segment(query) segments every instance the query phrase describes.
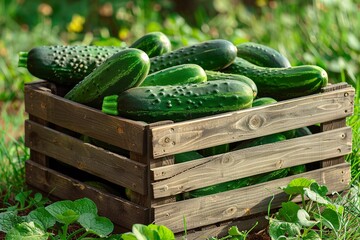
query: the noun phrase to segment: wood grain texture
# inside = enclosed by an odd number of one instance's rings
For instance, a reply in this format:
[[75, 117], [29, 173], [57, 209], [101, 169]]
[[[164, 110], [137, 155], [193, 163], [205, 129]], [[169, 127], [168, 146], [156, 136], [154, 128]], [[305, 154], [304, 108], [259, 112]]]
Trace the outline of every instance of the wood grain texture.
[[149, 214], [149, 209], [135, 204], [114, 195], [106, 193], [60, 173], [40, 165], [30, 160], [26, 161], [26, 182], [30, 185], [54, 196], [61, 199], [75, 200], [80, 198], [87, 197], [94, 201], [97, 206], [99, 211], [99, 215], [108, 217], [114, 223], [127, 229], [130, 229], [134, 223], [138, 223], [149, 224], [148, 218]]
[[57, 125], [111, 144], [122, 148], [142, 154], [144, 146], [143, 145], [144, 131], [145, 123], [141, 122], [133, 121], [123, 118], [107, 115], [96, 109], [91, 108], [81, 104], [76, 103], [55, 95], [48, 91], [45, 91], [42, 86], [34, 85], [25, 85], [25, 111], [32, 115]]
[[[116, 184], [129, 188], [135, 192], [144, 193], [148, 189], [147, 174], [147, 166], [117, 154], [112, 153], [103, 149], [87, 143], [52, 129], [51, 129], [28, 120], [25, 123], [25, 145], [31, 149], [70, 165]], [[31, 158], [34, 162], [37, 158], [33, 156]]]
[[153, 177], [157, 181], [152, 184], [155, 198], [178, 194], [182, 192], [189, 191], [202, 187], [213, 185], [219, 183], [259, 174], [293, 166], [314, 162], [347, 154], [351, 152], [352, 140], [351, 128], [345, 127], [339, 129], [283, 141], [244, 149], [182, 163], [169, 166], [160, 167], [152, 169]]
[[316, 180], [320, 184], [325, 184], [329, 189], [329, 193], [336, 191], [341, 191], [347, 188], [350, 180], [350, 166], [346, 163], [341, 164], [308, 172], [256, 185], [203, 197], [186, 200], [154, 207], [155, 224], [163, 224], [175, 232], [181, 232], [183, 229], [183, 218], [186, 217], [187, 229], [191, 229], [211, 224], [267, 211], [268, 206], [270, 199], [274, 196], [271, 207], [275, 208], [280, 206], [282, 202], [287, 200], [287, 195], [282, 192], [278, 187], [287, 185], [292, 179], [299, 177], [303, 177]]
[[161, 126], [153, 127], [151, 132], [152, 136], [153, 152], [154, 158], [188, 151], [201, 149], [218, 145], [228, 143], [244, 140], [279, 132], [346, 117], [353, 113], [353, 107], [354, 89], [350, 87], [334, 91], [321, 93], [299, 98], [292, 99], [265, 106], [256, 107], [192, 120]]

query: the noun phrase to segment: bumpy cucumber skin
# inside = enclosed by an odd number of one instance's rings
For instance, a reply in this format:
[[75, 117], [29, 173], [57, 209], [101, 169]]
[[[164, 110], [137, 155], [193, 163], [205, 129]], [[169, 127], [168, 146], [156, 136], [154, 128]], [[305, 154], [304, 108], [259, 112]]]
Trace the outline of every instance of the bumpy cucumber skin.
[[275, 68], [261, 67], [253, 64], [241, 58], [237, 57], [232, 65], [220, 71], [228, 73], [244, 75], [248, 77], [254, 81], [258, 89], [258, 97], [270, 97], [279, 101], [308, 95], [320, 92], [322, 87], [326, 86], [328, 82], [327, 72], [319, 66], [311, 65], [303, 65], [286, 68]]
[[142, 83], [141, 86], [146, 86], [167, 85], [187, 84], [194, 83], [198, 83], [207, 81], [207, 76], [203, 68], [198, 65], [194, 64], [183, 64], [170, 67], [148, 75]]
[[218, 81], [206, 82], [195, 84], [160, 86], [152, 86], [132, 88], [118, 95], [109, 96], [104, 98], [102, 110], [108, 114], [118, 115], [135, 120], [141, 120], [147, 122], [153, 122], [165, 120], [182, 121], [211, 115], [225, 112], [238, 110], [251, 107], [253, 99], [252, 94], [252, 89], [246, 84], [242, 82], [231, 80], [220, 80]]
[[56, 45], [54, 46], [42, 46], [31, 49], [27, 54], [19, 53], [25, 57], [19, 58], [19, 66], [27, 67], [28, 71], [34, 76], [54, 83], [66, 86], [74, 86], [88, 75], [108, 58], [114, 54], [124, 49], [125, 48], [98, 46], [82, 46], [80, 45], [74, 46]]
[[256, 65], [264, 67], [279, 68], [283, 68], [292, 67], [288, 59], [276, 50], [268, 46], [263, 45], [258, 43], [250, 42], [247, 42], [236, 45], [237, 49], [237, 56], [242, 58]]
[[169, 39], [164, 33], [160, 32], [151, 32], [142, 36], [129, 46], [131, 48], [135, 48], [143, 50], [149, 57], [149, 58], [161, 55], [165, 53], [167, 53], [171, 51], [171, 43]]
[[117, 93], [120, 93], [130, 88], [139, 86], [148, 74], [150, 63], [148, 56], [141, 50], [132, 48], [128, 48], [113, 55], [81, 81], [64, 96], [64, 98], [80, 103], [97, 108], [101, 107], [103, 97]]
[[253, 92], [253, 97], [255, 98], [257, 95], [257, 87], [255, 83], [249, 78], [243, 75], [225, 73], [217, 71], [205, 70], [205, 72], [207, 76], [207, 81], [222, 80], [226, 79], [230, 80], [234, 80], [241, 81], [246, 83], [252, 88]]
[[223, 39], [213, 39], [189, 46], [183, 47], [165, 54], [156, 57], [150, 58], [151, 63], [150, 72], [151, 73], [173, 66], [187, 63], [191, 63], [199, 65], [205, 70], [218, 70], [224, 68], [232, 63], [236, 57], [237, 53], [237, 50], [235, 45], [228, 41]]

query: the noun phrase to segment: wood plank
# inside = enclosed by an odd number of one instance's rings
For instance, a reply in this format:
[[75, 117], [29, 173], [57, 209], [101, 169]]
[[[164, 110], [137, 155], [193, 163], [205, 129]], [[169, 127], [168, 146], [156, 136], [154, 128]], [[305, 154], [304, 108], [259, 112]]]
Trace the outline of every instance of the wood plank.
[[146, 173], [147, 173], [147, 168], [145, 164], [142, 164], [122, 156], [92, 145], [57, 131], [28, 120], [25, 123], [25, 131], [26, 135], [25, 142], [26, 146], [36, 151], [87, 172], [116, 184], [129, 188], [135, 192], [144, 193], [147, 191], [148, 185]]
[[[47, 156], [35, 150], [30, 148], [30, 158], [35, 162], [44, 166], [48, 167], [49, 165], [49, 160]], [[36, 122], [44, 126], [48, 126], [49, 125], [48, 122], [42, 119], [36, 117], [32, 115], [29, 115], [29, 120]], [[25, 130], [25, 139], [28, 139], [28, 134]]]
[[32, 186], [61, 199], [65, 199], [74, 200], [85, 197], [89, 198], [95, 202], [99, 211], [99, 215], [108, 217], [112, 222], [125, 228], [130, 229], [134, 223], [149, 224], [148, 219], [149, 209], [135, 204], [117, 196], [103, 192], [99, 190], [81, 182], [55, 171], [28, 160], [26, 163], [26, 183]]
[[25, 85], [25, 109], [28, 113], [57, 125], [111, 144], [137, 153], [142, 154], [144, 147], [142, 144], [144, 136], [144, 127], [148, 124], [138, 121], [134, 121], [119, 117], [107, 115], [96, 109], [64, 99], [49, 92], [32, 85]]
[[162, 157], [167, 155], [196, 150], [228, 143], [249, 139], [274, 133], [302, 127], [335, 119], [343, 118], [353, 113], [353, 107], [354, 89], [351, 87], [329, 92], [314, 94], [309, 96], [282, 101], [274, 104], [252, 108], [211, 116], [152, 128], [152, 142], [154, 151], [153, 154], [154, 158]]
[[183, 231], [183, 219], [185, 216], [187, 223], [187, 229], [191, 229], [223, 221], [263, 212], [266, 212], [271, 198], [274, 197], [271, 207], [276, 208], [280, 206], [282, 202], [287, 200], [288, 196], [281, 191], [279, 187], [287, 185], [292, 179], [299, 177], [303, 177], [316, 180], [320, 184], [326, 184], [330, 193], [336, 191], [341, 191], [347, 188], [351, 177], [349, 163], [341, 164], [304, 173], [252, 186], [211, 195], [158, 206], [154, 207], [155, 221], [156, 224], [163, 224], [175, 232], [179, 232]]
[[173, 195], [203, 187], [259, 174], [293, 166], [310, 163], [351, 153], [352, 140], [351, 127], [343, 128], [288, 140], [249, 148], [187, 162], [174, 165], [161, 167], [152, 169], [154, 179], [159, 181], [153, 183], [154, 198], [158, 198]]

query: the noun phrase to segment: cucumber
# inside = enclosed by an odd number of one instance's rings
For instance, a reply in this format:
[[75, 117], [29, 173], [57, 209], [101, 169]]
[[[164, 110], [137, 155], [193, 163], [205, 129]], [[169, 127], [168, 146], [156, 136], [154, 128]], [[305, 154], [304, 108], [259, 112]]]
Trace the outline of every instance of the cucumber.
[[246, 83], [252, 88], [253, 92], [253, 97], [255, 98], [257, 95], [257, 87], [255, 83], [249, 78], [243, 75], [234, 74], [230, 74], [217, 71], [205, 70], [205, 72], [207, 76], [207, 81], [222, 80], [226, 79], [231, 80], [236, 80], [241, 81]]
[[285, 68], [276, 68], [262, 67], [255, 65], [244, 59], [237, 57], [234, 62], [228, 67], [220, 71], [223, 72], [244, 75], [252, 79], [255, 83], [258, 89], [258, 97], [270, 97], [279, 101], [282, 100], [308, 95], [320, 92], [322, 87], [326, 86], [328, 82], [327, 72], [319, 66], [311, 65], [304, 65]]
[[251, 88], [246, 84], [242, 82], [231, 80], [220, 80], [218, 81], [206, 82], [194, 84], [176, 85], [136, 87], [119, 94], [105, 97], [103, 102], [102, 111], [108, 114], [121, 116], [136, 120], [141, 120], [147, 122], [152, 122], [164, 120], [182, 121], [230, 111], [238, 110], [251, 107], [253, 99], [253, 93]]
[[256, 138], [239, 142], [235, 148], [232, 150], [238, 150], [242, 149], [256, 146], [261, 145], [277, 142], [286, 140], [286, 137], [281, 133], [274, 133], [276, 134], [272, 134]]
[[149, 57], [149, 58], [161, 55], [165, 53], [167, 53], [171, 51], [171, 43], [169, 39], [164, 33], [160, 32], [151, 32], [142, 36], [129, 46], [131, 48], [136, 48], [144, 51]]
[[128, 48], [113, 55], [81, 81], [64, 96], [64, 98], [80, 103], [97, 108], [101, 107], [102, 100], [104, 96], [120, 93], [130, 88], [140, 85], [147, 75], [150, 67], [150, 62], [147, 54], [141, 50], [132, 48]]
[[53, 46], [42, 46], [33, 48], [28, 52], [20, 52], [18, 64], [19, 67], [26, 67], [31, 74], [36, 77], [47, 81], [66, 86], [73, 86], [82, 80], [109, 57], [118, 52], [123, 50], [125, 48], [105, 46], [86, 46], [78, 45], [74, 46], [57, 45]]
[[228, 144], [222, 144], [224, 145], [220, 145], [204, 149], [198, 151], [202, 154], [202, 155], [206, 157], [225, 153], [229, 151], [230, 145]]
[[141, 86], [169, 85], [186, 84], [203, 82], [207, 81], [207, 77], [205, 72], [201, 66], [194, 64], [182, 64], [170, 67], [148, 75], [142, 83]]
[[263, 98], [258, 98], [253, 101], [252, 107], [260, 106], [264, 105], [273, 104], [271, 103], [276, 103], [277, 101], [275, 99], [268, 97], [261, 97]]
[[283, 68], [292, 67], [288, 59], [276, 50], [268, 46], [262, 44], [251, 42], [247, 42], [236, 45], [237, 49], [237, 56], [242, 58], [256, 65], [264, 67], [279, 68]]
[[231, 64], [235, 60], [237, 52], [235, 45], [228, 41], [223, 39], [216, 39], [214, 40], [210, 40], [189, 46], [183, 47], [178, 49], [162, 55], [150, 58], [151, 63], [150, 72], [151, 73], [173, 66], [187, 63], [191, 63], [199, 65], [205, 70], [218, 70], [223, 68]]

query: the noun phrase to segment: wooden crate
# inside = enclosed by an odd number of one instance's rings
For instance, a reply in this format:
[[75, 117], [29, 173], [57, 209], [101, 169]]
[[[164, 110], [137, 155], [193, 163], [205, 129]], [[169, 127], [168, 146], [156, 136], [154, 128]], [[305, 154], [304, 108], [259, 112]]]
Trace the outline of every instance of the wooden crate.
[[[327, 185], [330, 191], [341, 191], [347, 188], [350, 177], [349, 164], [344, 162], [344, 156], [351, 152], [352, 137], [351, 130], [345, 123], [345, 118], [353, 113], [354, 88], [346, 84], [328, 85], [321, 93], [284, 101], [269, 105], [237, 111], [181, 122], [164, 121], [151, 124], [108, 115], [89, 107], [63, 99], [63, 91], [44, 81], [25, 85], [25, 105], [29, 118], [25, 123], [26, 146], [31, 150], [30, 159], [26, 163], [26, 182], [32, 187], [61, 199], [74, 199], [87, 197], [96, 202], [100, 214], [108, 217], [119, 227], [119, 231], [128, 231], [134, 223], [148, 223], [164, 224], [180, 236], [184, 230], [183, 220], [186, 219], [189, 240], [206, 236], [223, 235], [229, 226], [238, 225], [240, 229], [248, 229], [257, 220], [264, 222], [263, 213], [267, 211], [269, 200], [274, 197], [271, 207], [275, 210], [287, 198], [278, 187], [286, 185], [291, 179], [298, 177], [310, 178]], [[318, 133], [307, 136], [230, 152], [179, 164], [174, 164], [174, 154], [181, 153], [244, 140], [311, 125], [321, 123]], [[184, 192], [215, 184], [301, 164], [310, 164], [313, 168], [304, 173], [217, 194], [180, 201], [176, 201], [175, 195]], [[121, 155], [79, 140], [82, 134], [126, 150], [126, 154]], [[117, 190], [116, 193], [94, 187], [86, 181], [94, 179], [108, 183]], [[133, 201], [127, 200], [124, 196], [125, 187], [133, 192]]]

